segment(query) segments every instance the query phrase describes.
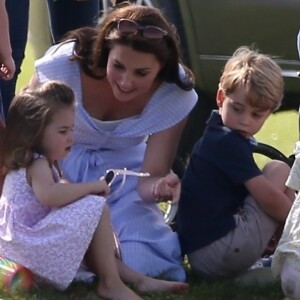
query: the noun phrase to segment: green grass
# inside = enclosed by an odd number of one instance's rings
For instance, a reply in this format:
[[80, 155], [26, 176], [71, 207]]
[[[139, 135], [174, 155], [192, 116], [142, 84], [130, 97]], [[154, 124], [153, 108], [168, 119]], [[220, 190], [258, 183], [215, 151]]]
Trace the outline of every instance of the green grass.
[[[263, 286], [255, 285], [247, 286], [243, 286], [229, 280], [223, 281], [204, 281], [189, 275], [187, 280], [190, 284], [190, 290], [188, 294], [184, 295], [172, 295], [168, 293], [156, 294], [142, 294], [143, 298], [149, 300], [181, 300], [185, 299], [192, 300], [252, 300], [280, 300], [284, 299], [279, 283]], [[298, 113], [295, 111], [281, 112], [273, 114], [266, 123], [263, 129], [256, 136], [257, 140], [271, 145], [283, 152], [287, 156], [293, 152], [294, 145], [298, 138]], [[0, 290], [0, 300], [53, 300], [68, 299], [79, 300], [83, 299], [87, 300], [100, 299], [94, 292], [94, 286], [75, 283], [65, 292], [61, 292], [48, 288], [39, 289], [35, 288], [29, 292], [19, 292], [5, 293]], [[27, 47], [26, 58], [22, 68], [22, 73], [18, 79], [17, 89], [24, 87], [28, 82], [33, 73], [33, 60], [31, 46]]]
[[[280, 151], [286, 156], [289, 157], [293, 152], [294, 147], [299, 135], [298, 130], [298, 113], [295, 111], [290, 111], [286, 112], [278, 112], [270, 116], [261, 131], [255, 136], [258, 141], [274, 147]], [[262, 168], [270, 159], [265, 156], [259, 154], [255, 154], [255, 159], [257, 163]]]
[[[231, 280], [219, 281], [215, 280], [211, 281], [200, 280], [194, 277], [190, 277], [188, 280], [190, 284], [190, 289], [188, 293], [183, 295], [178, 295], [167, 293], [137, 293], [146, 300], [283, 300], [284, 298], [279, 284], [272, 284], [264, 286], [257, 285], [240, 285]], [[0, 292], [0, 299], [7, 300], [65, 300], [69, 299], [78, 300], [91, 300], [102, 299], [95, 294], [95, 284], [90, 285], [81, 283], [73, 283], [66, 291], [62, 292], [49, 288], [37, 289], [36, 287], [29, 292], [20, 292], [16, 291], [10, 293]]]
[[296, 142], [299, 138], [298, 111], [286, 111], [284, 112], [277, 112], [271, 115], [264, 125], [261, 131], [255, 136], [257, 140], [273, 146], [278, 149], [284, 154], [288, 156], [292, 153]]

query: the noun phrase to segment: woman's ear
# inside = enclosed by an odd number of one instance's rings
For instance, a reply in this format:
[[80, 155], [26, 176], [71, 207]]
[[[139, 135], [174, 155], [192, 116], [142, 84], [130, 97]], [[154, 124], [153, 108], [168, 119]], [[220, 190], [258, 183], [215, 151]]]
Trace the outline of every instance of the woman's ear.
[[223, 89], [219, 87], [217, 92], [216, 99], [217, 106], [220, 108], [222, 107], [224, 99], [225, 99], [225, 94]]

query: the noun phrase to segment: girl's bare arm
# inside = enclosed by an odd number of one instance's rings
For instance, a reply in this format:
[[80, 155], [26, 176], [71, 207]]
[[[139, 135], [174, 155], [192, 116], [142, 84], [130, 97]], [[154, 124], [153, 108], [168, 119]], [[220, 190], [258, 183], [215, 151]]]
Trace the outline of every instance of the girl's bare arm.
[[67, 183], [55, 182], [53, 178], [52, 172], [48, 162], [46, 159], [41, 158], [34, 161], [32, 165], [28, 168], [27, 179], [28, 177], [28, 182], [32, 187], [35, 194], [42, 204], [52, 207], [58, 207], [66, 205], [75, 201], [87, 195], [91, 194], [104, 196], [109, 193], [109, 188], [106, 183], [104, 179], [96, 181], [85, 183]]

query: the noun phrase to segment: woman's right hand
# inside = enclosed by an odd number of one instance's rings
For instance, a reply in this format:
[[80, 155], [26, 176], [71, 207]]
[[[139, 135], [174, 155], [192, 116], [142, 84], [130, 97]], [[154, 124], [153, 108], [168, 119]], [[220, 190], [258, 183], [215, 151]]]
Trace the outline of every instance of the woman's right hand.
[[157, 181], [153, 186], [153, 194], [157, 202], [162, 202], [171, 200], [173, 204], [177, 204], [179, 202], [181, 187], [181, 183], [179, 177], [171, 170], [169, 174], [166, 175], [166, 176], [159, 179]]

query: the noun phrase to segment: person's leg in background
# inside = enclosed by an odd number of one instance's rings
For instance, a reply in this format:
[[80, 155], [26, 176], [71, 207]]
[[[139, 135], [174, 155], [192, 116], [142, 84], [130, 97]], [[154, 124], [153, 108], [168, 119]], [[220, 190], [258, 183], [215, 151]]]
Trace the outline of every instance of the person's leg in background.
[[47, 0], [48, 8], [49, 9], [50, 25], [52, 35], [53, 43], [57, 43], [62, 36], [69, 31], [75, 29], [86, 26], [93, 27], [97, 25], [100, 12], [99, 11], [99, 0], [80, 1], [76, 0]]
[[15, 94], [16, 83], [19, 75], [21, 71], [21, 67], [23, 60], [25, 56], [25, 50], [27, 39], [28, 28], [29, 12], [29, 0], [6, 0], [6, 7], [9, 19], [10, 38], [11, 42], [12, 50], [12, 55], [15, 62], [16, 67], [16, 71], [13, 79], [7, 81], [0, 79], [0, 88], [2, 96], [4, 113], [6, 117], [10, 103]]
[[5, 126], [4, 115], [2, 103], [1, 89], [0, 92], [0, 194], [1, 196], [3, 186], [4, 178], [5, 177], [2, 169], [3, 159], [3, 147], [5, 131]]
[[45, 52], [52, 44], [52, 39], [49, 26], [49, 21], [47, 4], [46, 0], [34, 0], [30, 2], [29, 19], [29, 26], [28, 41], [33, 51], [34, 59], [35, 60], [43, 56]]

